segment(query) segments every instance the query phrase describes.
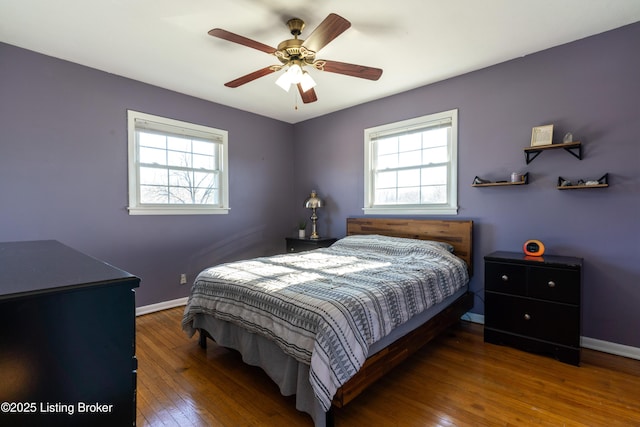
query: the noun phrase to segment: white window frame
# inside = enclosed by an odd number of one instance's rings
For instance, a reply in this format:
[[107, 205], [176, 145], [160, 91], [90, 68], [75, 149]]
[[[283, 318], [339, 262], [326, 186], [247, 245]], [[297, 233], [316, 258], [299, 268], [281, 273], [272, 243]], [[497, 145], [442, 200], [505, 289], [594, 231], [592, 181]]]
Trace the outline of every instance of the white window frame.
[[[128, 163], [129, 203], [128, 210], [130, 215], [186, 215], [209, 214], [225, 214], [229, 213], [228, 162], [228, 135], [227, 131], [130, 110], [127, 113], [128, 127]], [[137, 120], [140, 126], [150, 126], [156, 131], [188, 136], [215, 141], [218, 145], [218, 154], [220, 158], [219, 166], [220, 192], [220, 203], [215, 205], [181, 204], [149, 204], [140, 202], [140, 165], [136, 126]]]
[[[457, 156], [458, 146], [458, 109], [446, 111], [370, 128], [364, 130], [364, 213], [375, 215], [381, 214], [402, 215], [454, 215], [458, 214], [457, 194], [458, 160]], [[375, 157], [374, 140], [381, 136], [406, 133], [423, 128], [441, 126], [448, 123], [451, 125], [450, 136], [448, 147], [448, 159], [446, 163], [448, 168], [447, 185], [447, 202], [442, 204], [386, 204], [375, 205], [375, 185], [376, 161]]]

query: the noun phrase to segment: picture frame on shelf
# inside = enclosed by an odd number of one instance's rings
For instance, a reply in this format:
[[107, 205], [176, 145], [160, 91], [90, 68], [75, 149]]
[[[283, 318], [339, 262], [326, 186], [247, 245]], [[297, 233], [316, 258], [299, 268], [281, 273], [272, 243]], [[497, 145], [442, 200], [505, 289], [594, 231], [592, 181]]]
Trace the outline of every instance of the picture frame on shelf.
[[552, 144], [553, 130], [554, 124], [540, 126], [532, 128], [531, 145], [532, 147], [537, 146], [550, 145]]

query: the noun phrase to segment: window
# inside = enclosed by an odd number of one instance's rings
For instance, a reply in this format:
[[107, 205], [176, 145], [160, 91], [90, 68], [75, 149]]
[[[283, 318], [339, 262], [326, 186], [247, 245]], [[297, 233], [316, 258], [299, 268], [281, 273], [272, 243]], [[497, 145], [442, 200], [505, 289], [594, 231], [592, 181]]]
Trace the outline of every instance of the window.
[[128, 110], [129, 167], [129, 214], [140, 215], [209, 214], [228, 213], [227, 131]]
[[365, 144], [365, 187], [364, 214], [457, 214], [457, 109], [443, 112], [399, 122], [367, 129], [364, 134]]

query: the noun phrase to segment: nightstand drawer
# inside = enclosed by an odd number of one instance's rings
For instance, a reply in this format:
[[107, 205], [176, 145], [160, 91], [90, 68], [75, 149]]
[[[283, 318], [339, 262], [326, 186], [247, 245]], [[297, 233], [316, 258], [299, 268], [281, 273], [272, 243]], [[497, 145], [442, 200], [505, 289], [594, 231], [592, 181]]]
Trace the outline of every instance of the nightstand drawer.
[[580, 325], [579, 307], [571, 305], [550, 303], [545, 301], [516, 297], [501, 294], [487, 293], [485, 297], [486, 310], [485, 317], [485, 327], [497, 329], [502, 331], [575, 347], [579, 347]]
[[530, 267], [528, 289], [528, 295], [535, 298], [568, 303], [576, 305], [580, 303], [580, 272], [576, 270], [534, 267]]
[[516, 295], [526, 295], [526, 267], [512, 264], [491, 262], [486, 262], [485, 267], [485, 288], [488, 290]]
[[326, 237], [317, 239], [304, 238], [300, 238], [286, 237], [286, 251], [290, 253], [307, 251], [322, 248], [328, 247], [337, 241], [337, 238]]

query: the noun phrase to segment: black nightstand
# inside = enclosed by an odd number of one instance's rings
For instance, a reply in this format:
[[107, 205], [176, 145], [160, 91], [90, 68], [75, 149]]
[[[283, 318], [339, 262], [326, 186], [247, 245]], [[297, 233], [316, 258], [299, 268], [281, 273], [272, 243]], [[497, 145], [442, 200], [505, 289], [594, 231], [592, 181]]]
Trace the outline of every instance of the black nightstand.
[[579, 366], [580, 361], [581, 307], [582, 258], [556, 256], [528, 257], [521, 253], [507, 252], [495, 252], [485, 256], [485, 316], [484, 341], [492, 343], [509, 345], [526, 351], [549, 354], [563, 362]]
[[288, 253], [306, 251], [330, 246], [338, 240], [335, 238], [322, 238], [316, 239], [304, 238], [286, 237], [286, 249]]

